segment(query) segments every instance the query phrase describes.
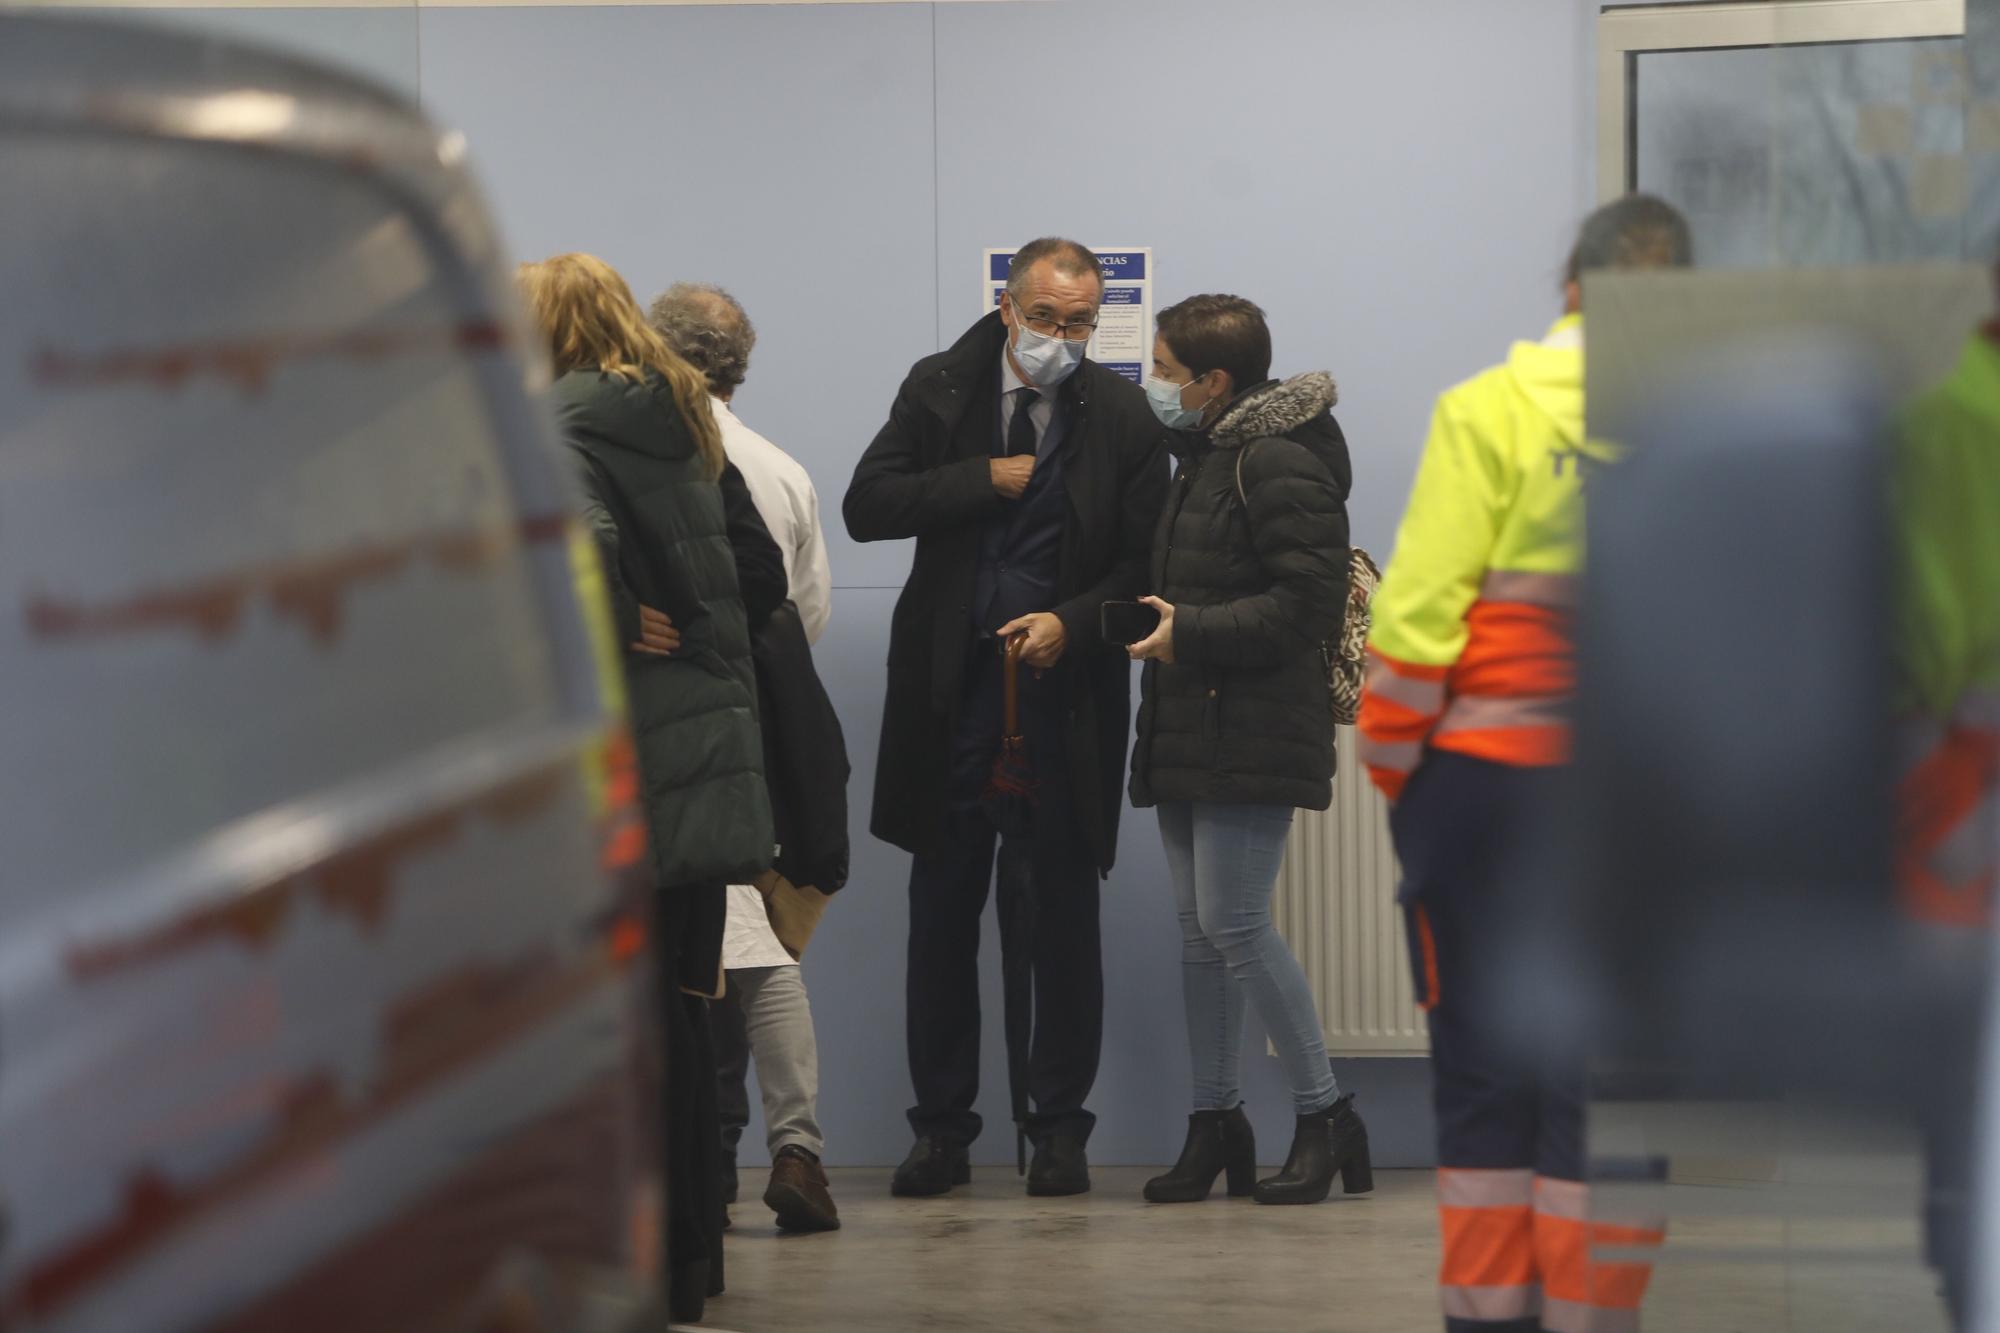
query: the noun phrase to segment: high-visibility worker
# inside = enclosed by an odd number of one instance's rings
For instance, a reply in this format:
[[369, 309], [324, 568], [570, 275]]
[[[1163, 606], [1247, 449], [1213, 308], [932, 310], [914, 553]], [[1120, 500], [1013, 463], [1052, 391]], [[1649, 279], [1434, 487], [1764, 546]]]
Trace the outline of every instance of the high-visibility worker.
[[1971, 336], [1953, 373], [1914, 402], [1904, 415], [1893, 486], [1899, 577], [1896, 633], [1896, 715], [1903, 765], [1899, 775], [1897, 861], [1900, 906], [1917, 928], [1923, 975], [1944, 999], [1924, 1019], [1934, 1056], [1917, 1094], [1927, 1139], [1929, 1178], [1925, 1209], [1927, 1256], [1939, 1270], [1954, 1318], [1963, 1320], [1969, 1299], [1974, 1148], [1981, 1027], [2000, 855], [2000, 319]]
[[1593, 1248], [1658, 1245], [1657, 1228], [1592, 1220], [1584, 1177], [1582, 1062], [1541, 1052], [1529, 1057], [1500, 1016], [1508, 988], [1520, 988], [1504, 942], [1536, 905], [1530, 878], [1518, 872], [1529, 837], [1554, 813], [1553, 781], [1569, 753], [1568, 709], [1575, 674], [1570, 620], [1580, 563], [1582, 504], [1589, 475], [1615, 452], [1584, 435], [1582, 275], [1593, 269], [1685, 266], [1692, 256], [1687, 223], [1664, 201], [1636, 194], [1602, 208], [1584, 222], [1567, 271], [1565, 313], [1541, 341], [1516, 343], [1505, 363], [1443, 393], [1394, 551], [1376, 598], [1360, 726], [1362, 759], [1390, 801], [1419, 996], [1428, 1011], [1437, 1120], [1444, 1326], [1455, 1333], [1633, 1330], [1650, 1267], [1593, 1258]]
[[1892, 637], [1898, 657], [1899, 716], [1906, 759], [1901, 792], [1899, 886], [1905, 911], [1918, 920], [1951, 926], [1982, 927], [1992, 924], [1996, 854], [2000, 854], [2000, 320], [1970, 338], [1952, 375], [1918, 399], [1905, 416], [1895, 481], [1896, 527], [1902, 547], [1899, 632]]

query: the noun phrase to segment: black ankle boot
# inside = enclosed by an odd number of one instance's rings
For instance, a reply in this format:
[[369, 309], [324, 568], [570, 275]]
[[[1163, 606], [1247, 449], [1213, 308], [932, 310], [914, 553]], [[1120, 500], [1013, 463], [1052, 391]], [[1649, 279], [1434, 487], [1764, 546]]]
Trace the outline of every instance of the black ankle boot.
[[1241, 1106], [1226, 1111], [1197, 1111], [1190, 1116], [1187, 1138], [1176, 1165], [1169, 1172], [1146, 1183], [1143, 1197], [1154, 1203], [1202, 1202], [1209, 1196], [1216, 1177], [1226, 1170], [1229, 1197], [1248, 1197], [1254, 1186], [1256, 1166], [1254, 1131]]
[[1352, 1107], [1353, 1095], [1348, 1093], [1322, 1112], [1298, 1117], [1294, 1139], [1285, 1168], [1279, 1175], [1257, 1183], [1255, 1190], [1256, 1201], [1267, 1204], [1311, 1204], [1327, 1198], [1336, 1173], [1341, 1176], [1345, 1193], [1355, 1194], [1371, 1192], [1373, 1183], [1366, 1126]]

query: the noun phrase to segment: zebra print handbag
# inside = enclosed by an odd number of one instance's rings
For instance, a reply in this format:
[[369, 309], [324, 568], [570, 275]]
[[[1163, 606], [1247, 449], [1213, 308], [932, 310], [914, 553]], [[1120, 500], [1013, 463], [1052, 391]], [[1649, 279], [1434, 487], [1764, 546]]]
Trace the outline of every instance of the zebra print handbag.
[[[1350, 546], [1349, 570], [1343, 623], [1336, 639], [1320, 644], [1335, 725], [1353, 726], [1357, 721], [1365, 673], [1366, 642], [1372, 627], [1372, 601], [1381, 579], [1381, 571], [1368, 552], [1357, 546]], [[1250, 445], [1236, 451], [1236, 488], [1247, 518], [1248, 504], [1243, 479], [1243, 464]]]

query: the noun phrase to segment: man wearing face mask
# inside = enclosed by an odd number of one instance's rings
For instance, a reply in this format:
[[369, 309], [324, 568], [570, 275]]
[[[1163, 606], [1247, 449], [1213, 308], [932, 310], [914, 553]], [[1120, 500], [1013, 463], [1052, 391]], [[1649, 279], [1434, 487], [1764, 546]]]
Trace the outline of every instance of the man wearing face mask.
[[896, 1195], [935, 1196], [969, 1181], [969, 1146], [979, 1132], [979, 932], [999, 838], [980, 803], [1002, 732], [1002, 647], [1012, 635], [1026, 635], [1020, 705], [1036, 793], [1030, 881], [1035, 1026], [1029, 1056], [1031, 1195], [1069, 1195], [1090, 1188], [1085, 1145], [1095, 1121], [1084, 1105], [1097, 1072], [1102, 1022], [1099, 881], [1113, 866], [1130, 709], [1130, 669], [1122, 649], [1101, 639], [1099, 607], [1146, 592], [1149, 541], [1166, 495], [1165, 435], [1138, 387], [1084, 357], [1104, 293], [1100, 268], [1088, 248], [1050, 237], [1017, 252], [999, 310], [908, 374], [885, 425], [860, 460], [842, 508], [855, 541], [917, 540], [915, 563], [892, 619], [886, 702], [871, 828], [875, 835], [912, 853], [906, 1037], [916, 1104], [908, 1115], [918, 1141], [894, 1178]]

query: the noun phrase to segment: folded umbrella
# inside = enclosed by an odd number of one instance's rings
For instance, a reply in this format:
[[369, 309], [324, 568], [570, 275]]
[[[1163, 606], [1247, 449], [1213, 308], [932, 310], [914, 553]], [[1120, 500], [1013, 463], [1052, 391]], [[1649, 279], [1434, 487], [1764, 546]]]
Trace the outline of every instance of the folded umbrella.
[[1033, 964], [1034, 907], [1032, 841], [1036, 787], [1019, 718], [1018, 679], [1026, 635], [1015, 635], [1006, 645], [1003, 672], [1003, 735], [982, 803], [1000, 836], [997, 902], [1001, 941], [1005, 1032], [1011, 1105], [1017, 1132], [1017, 1170], [1025, 1175], [1027, 1163], [1028, 1071], [1033, 1025]]
[[1016, 634], [1005, 645], [1003, 677], [1003, 735], [982, 800], [987, 814], [1003, 838], [1028, 838], [1032, 833], [1036, 787], [1019, 718], [1018, 692], [1019, 663], [1027, 642], [1026, 634]]

